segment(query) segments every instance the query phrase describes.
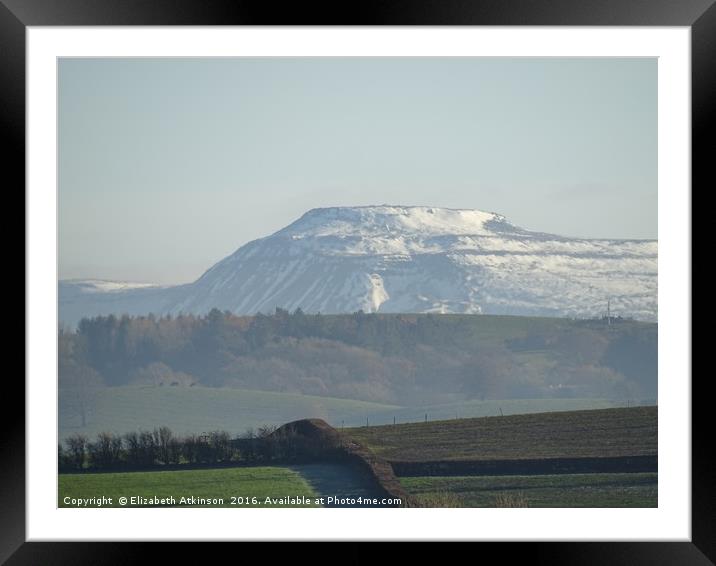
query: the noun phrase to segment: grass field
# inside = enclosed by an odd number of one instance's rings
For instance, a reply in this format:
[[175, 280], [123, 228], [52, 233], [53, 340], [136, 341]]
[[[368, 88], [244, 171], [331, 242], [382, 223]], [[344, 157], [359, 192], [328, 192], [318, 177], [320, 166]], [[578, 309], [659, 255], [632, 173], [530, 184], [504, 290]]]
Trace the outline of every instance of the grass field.
[[[66, 507], [65, 498], [88, 498], [101, 496], [112, 497], [113, 503], [109, 507], [120, 507], [118, 501], [120, 497], [168, 498], [173, 496], [177, 501], [175, 506], [240, 507], [252, 506], [261, 507], [278, 506], [263, 503], [266, 497], [279, 498], [288, 496], [316, 498], [316, 493], [298, 471], [283, 467], [254, 467], [250, 468], [236, 468], [118, 473], [64, 474], [59, 475], [58, 507]], [[214, 503], [206, 505], [180, 505], [181, 496], [223, 500], [223, 503]], [[249, 498], [249, 504], [232, 505], [231, 497]], [[250, 504], [251, 497], [257, 497], [257, 503]], [[157, 506], [137, 504], [136, 506]]]
[[[113, 498], [108, 507], [124, 507], [118, 503], [120, 497], [156, 498], [160, 499], [174, 497], [174, 504], [159, 505], [139, 499], [133, 506], [140, 507], [173, 506], [210, 507], [340, 507], [352, 506], [339, 501], [346, 498], [379, 498], [365, 476], [347, 465], [322, 463], [282, 467], [265, 466], [257, 467], [139, 472], [64, 474], [59, 475], [58, 496], [58, 506], [63, 507], [83, 506], [66, 502], [65, 498], [84, 499], [103, 496]], [[195, 496], [213, 501], [205, 503], [188, 501], [182, 505], [181, 496], [188, 498]], [[310, 503], [291, 504], [289, 498], [311, 498]], [[285, 501], [266, 501], [266, 498]], [[323, 503], [315, 500], [324, 497]], [[337, 502], [330, 501], [328, 497], [333, 497]]]
[[658, 482], [656, 473], [628, 473], [624, 474], [587, 474], [512, 476], [423, 477], [399, 478], [406, 490], [424, 501], [442, 500], [455, 501], [465, 507], [496, 507], [499, 496], [511, 496], [526, 500], [527, 507], [658, 507]]
[[399, 423], [422, 421], [427, 413], [429, 420], [476, 417], [514, 414], [606, 408], [617, 406], [622, 402], [598, 399], [527, 399], [472, 401], [410, 408], [360, 401], [286, 393], [224, 388], [192, 387], [135, 387], [127, 386], [106, 388], [98, 391], [94, 409], [89, 416], [87, 426], [81, 428], [79, 418], [66, 407], [60, 406], [59, 430], [61, 439], [75, 433], [80, 433], [93, 437], [100, 432], [124, 433], [133, 430], [168, 426], [177, 434], [197, 433], [219, 429], [226, 430], [234, 435], [244, 433], [246, 429], [267, 425], [278, 425], [301, 418], [322, 418], [337, 428], [365, 425], [367, 417], [371, 425]]
[[466, 340], [503, 339], [525, 336], [530, 333], [542, 333], [567, 328], [574, 328], [578, 323], [568, 318], [516, 316], [502, 315], [481, 315], [477, 317], [457, 314], [440, 315], [446, 320], [453, 320], [458, 323], [462, 322]]
[[657, 407], [627, 408], [517, 415], [397, 425], [353, 428], [343, 431], [346, 436], [368, 447], [375, 453], [391, 461], [537, 459], [548, 458], [605, 457], [648, 455], [657, 454]]
[[74, 433], [81, 433], [91, 437], [100, 432], [123, 433], [134, 430], [167, 426], [178, 434], [187, 434], [213, 430], [225, 430], [234, 435], [244, 433], [248, 427], [255, 428], [266, 425], [279, 425], [292, 420], [317, 417], [340, 426], [341, 420], [345, 420], [347, 425], [365, 423], [366, 415], [392, 410], [393, 406], [352, 400], [284, 393], [224, 388], [192, 387], [109, 387], [99, 390], [95, 408], [84, 427], [79, 426], [79, 418], [61, 405], [59, 423], [60, 439]]
[[[385, 425], [392, 424], [395, 416], [397, 424], [423, 422], [427, 414], [428, 421], [447, 420], [493, 416], [500, 416], [561, 411], [573, 411], [597, 409], [616, 408], [626, 406], [627, 401], [602, 399], [580, 399], [517, 399], [495, 400], [474, 400], [445, 404], [441, 404], [418, 407], [407, 407], [379, 412], [372, 415], [371, 425]], [[356, 425], [365, 425], [364, 420]]]

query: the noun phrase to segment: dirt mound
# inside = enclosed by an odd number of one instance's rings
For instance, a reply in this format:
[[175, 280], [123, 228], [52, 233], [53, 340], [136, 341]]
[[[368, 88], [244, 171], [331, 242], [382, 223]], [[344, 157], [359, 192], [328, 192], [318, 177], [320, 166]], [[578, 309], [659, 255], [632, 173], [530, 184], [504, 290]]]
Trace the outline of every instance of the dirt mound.
[[297, 435], [307, 437], [313, 439], [325, 441], [326, 443], [335, 442], [336, 444], [340, 443], [340, 433], [322, 419], [313, 418], [311, 419], [303, 419], [287, 423], [278, 428], [273, 434], [278, 436], [293, 435]]

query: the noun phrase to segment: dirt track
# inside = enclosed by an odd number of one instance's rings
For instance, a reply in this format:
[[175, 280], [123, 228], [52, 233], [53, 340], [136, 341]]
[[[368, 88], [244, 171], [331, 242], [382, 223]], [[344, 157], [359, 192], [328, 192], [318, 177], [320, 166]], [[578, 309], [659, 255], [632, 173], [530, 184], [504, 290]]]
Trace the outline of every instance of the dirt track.
[[417, 505], [416, 499], [405, 490], [396, 476], [390, 463], [374, 454], [368, 449], [355, 442], [344, 440], [340, 433], [321, 419], [304, 419], [285, 424], [274, 432], [277, 436], [292, 434], [304, 437], [313, 440], [323, 447], [325, 456], [340, 462], [345, 462], [367, 478], [372, 483], [379, 498], [400, 499], [403, 507], [411, 507]]

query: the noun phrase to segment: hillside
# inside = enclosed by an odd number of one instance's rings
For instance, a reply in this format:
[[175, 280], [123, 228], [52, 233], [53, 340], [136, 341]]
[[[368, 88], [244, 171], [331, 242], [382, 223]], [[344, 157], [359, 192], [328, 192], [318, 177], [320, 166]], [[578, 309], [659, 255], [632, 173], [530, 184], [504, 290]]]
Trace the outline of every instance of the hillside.
[[418, 407], [406, 407], [342, 399], [286, 393], [226, 388], [125, 386], [102, 388], [96, 392], [96, 398], [88, 415], [86, 426], [82, 427], [77, 414], [61, 394], [59, 410], [59, 439], [78, 432], [93, 439], [99, 431], [119, 434], [138, 429], [151, 430], [160, 426], [167, 426], [178, 434], [192, 434], [215, 430], [225, 430], [234, 435], [244, 434], [247, 429], [281, 424], [303, 418], [322, 418], [336, 428], [364, 425], [367, 418], [371, 425], [392, 423], [395, 417], [399, 423], [420, 421], [429, 413], [429, 419], [450, 418], [457, 414], [464, 417], [503, 414], [510, 414], [612, 407], [621, 402], [599, 399], [536, 399], [475, 401], [436, 406]]
[[386, 314], [316, 315], [278, 310], [271, 316], [240, 317], [214, 309], [205, 317], [103, 317], [83, 320], [76, 333], [59, 332], [59, 368], [61, 393], [85, 385], [179, 387], [207, 386], [270, 391], [347, 399], [408, 407], [448, 405], [456, 403], [504, 399], [610, 399], [633, 400], [657, 398], [657, 325], [625, 320], [604, 321], [481, 315], [396, 315]]
[[603, 314], [609, 297], [615, 314], [653, 322], [657, 317], [657, 242], [644, 240], [587, 240], [531, 231], [514, 225], [497, 213], [466, 209], [384, 205], [380, 206], [322, 208], [310, 210], [295, 222], [271, 235], [246, 243], [190, 284], [165, 288], [141, 287], [82, 281], [59, 283], [60, 321], [73, 327], [82, 317], [103, 314], [204, 314], [215, 308], [238, 314], [268, 313], [278, 307], [292, 311], [299, 308], [306, 313], [348, 313], [357, 311], [389, 313], [472, 313], [562, 317], [591, 317]]
[[392, 406], [351, 400], [282, 393], [222, 388], [192, 387], [112, 387], [99, 389], [86, 425], [82, 428], [76, 413], [60, 399], [59, 416], [59, 434], [60, 440], [77, 432], [93, 438], [99, 431], [119, 434], [140, 429], [149, 430], [166, 425], [178, 434], [194, 434], [214, 430], [225, 430], [233, 435], [244, 434], [248, 428], [256, 429], [261, 426], [276, 425], [301, 418], [323, 418], [339, 426], [343, 420], [355, 425], [365, 421], [367, 415], [394, 411]]
[[471, 460], [518, 460], [560, 458], [616, 458], [628, 456], [651, 456], [657, 454], [658, 441], [657, 426], [658, 407], [636, 407], [629, 408], [560, 412], [491, 417], [386, 426], [352, 428], [344, 431], [346, 437], [368, 447], [378, 455], [392, 462], [448, 461]]

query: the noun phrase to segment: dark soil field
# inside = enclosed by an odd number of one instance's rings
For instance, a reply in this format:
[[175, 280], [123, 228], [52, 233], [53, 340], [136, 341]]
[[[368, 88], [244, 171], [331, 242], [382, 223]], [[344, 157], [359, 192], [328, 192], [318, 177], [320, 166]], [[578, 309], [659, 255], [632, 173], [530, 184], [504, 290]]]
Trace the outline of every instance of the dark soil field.
[[638, 456], [655, 456], [657, 452], [657, 406], [546, 413], [438, 421], [432, 422], [344, 429], [344, 436], [367, 447], [376, 454], [392, 462], [461, 461], [466, 460], [515, 460], [577, 458], [608, 458]]
[[658, 506], [657, 445], [657, 406], [517, 415], [451, 420], [401, 425], [352, 428], [342, 432], [349, 442], [358, 443], [390, 462], [403, 487], [423, 507], [654, 507]]

